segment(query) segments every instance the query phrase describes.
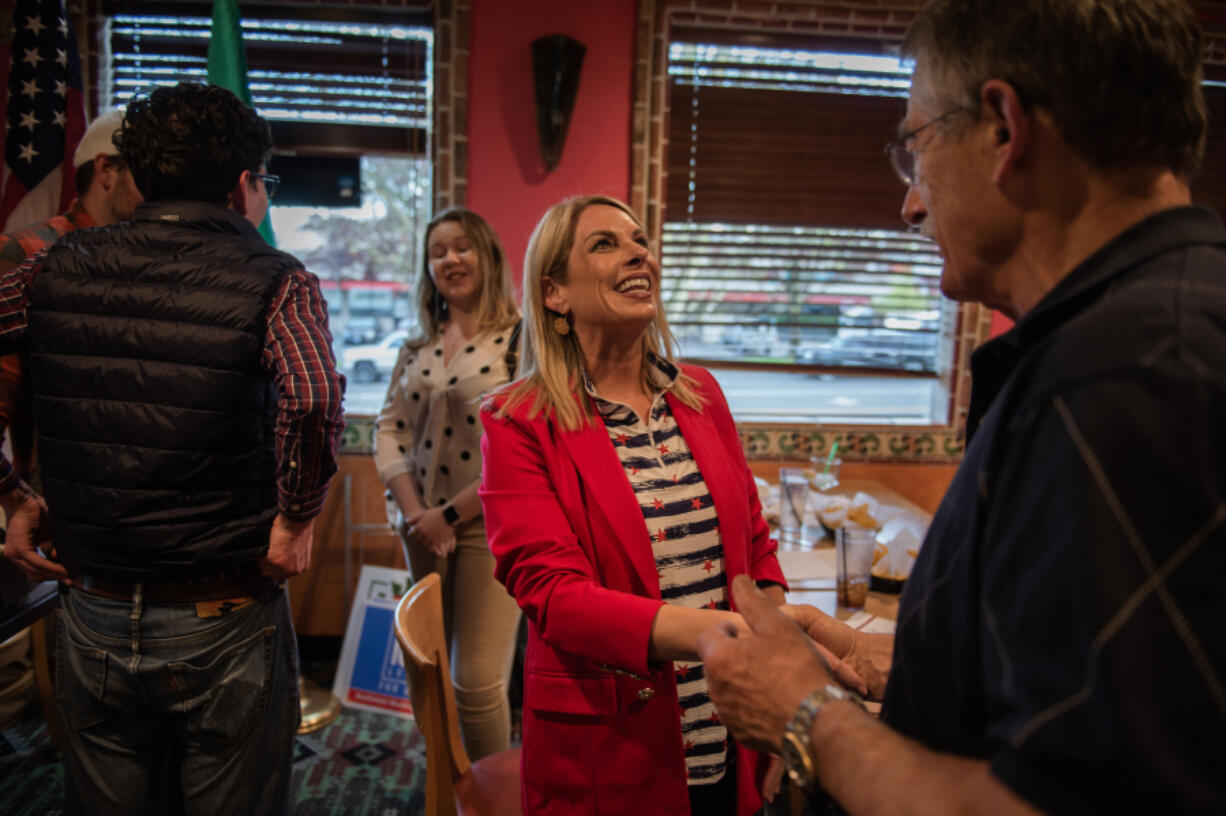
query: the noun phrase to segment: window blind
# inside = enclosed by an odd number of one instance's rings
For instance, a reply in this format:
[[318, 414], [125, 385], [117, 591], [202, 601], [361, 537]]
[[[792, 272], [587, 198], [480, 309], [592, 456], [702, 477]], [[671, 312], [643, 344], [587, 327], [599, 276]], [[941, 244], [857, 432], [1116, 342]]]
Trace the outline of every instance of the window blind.
[[951, 333], [956, 313], [939, 294], [940, 258], [933, 243], [904, 229], [899, 213], [905, 191], [884, 157], [883, 146], [894, 137], [909, 86], [910, 67], [888, 56], [823, 51], [794, 44], [746, 44], [719, 33], [709, 41], [692, 29], [670, 44], [668, 72], [670, 103], [663, 257], [666, 276], [662, 293], [687, 355], [708, 358], [936, 372], [941, 368], [941, 335]]
[[[691, 347], [705, 342], [707, 357], [757, 358], [763, 361], [894, 368], [916, 371], [937, 371], [942, 324], [953, 317], [949, 303], [939, 296], [940, 259], [929, 241], [905, 232], [824, 227], [698, 222], [666, 222], [664, 229], [665, 254], [663, 296], [667, 314], [679, 337], [691, 339]], [[724, 348], [712, 351], [713, 342]]]
[[[375, 152], [426, 155], [431, 105], [430, 51], [433, 33], [427, 28], [381, 23], [298, 20], [243, 19], [242, 28], [247, 57], [249, 86], [256, 109], [272, 123], [277, 144], [299, 148], [321, 147], [354, 154]], [[211, 23], [208, 17], [118, 14], [107, 19], [104, 32], [109, 51], [103, 92], [109, 106], [125, 106], [132, 96], [185, 79], [206, 82], [208, 45]]]

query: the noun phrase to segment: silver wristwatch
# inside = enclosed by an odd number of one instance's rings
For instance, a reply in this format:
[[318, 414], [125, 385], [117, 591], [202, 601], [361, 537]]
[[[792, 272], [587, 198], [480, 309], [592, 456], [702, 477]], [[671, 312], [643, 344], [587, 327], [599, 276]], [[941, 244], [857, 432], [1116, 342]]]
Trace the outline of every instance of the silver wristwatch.
[[816, 778], [816, 769], [809, 736], [810, 729], [822, 707], [832, 700], [847, 700], [863, 707], [861, 698], [853, 692], [846, 690], [835, 684], [829, 684], [814, 691], [803, 700], [787, 725], [782, 742], [782, 757], [785, 761], [790, 778], [803, 789], [810, 789]]

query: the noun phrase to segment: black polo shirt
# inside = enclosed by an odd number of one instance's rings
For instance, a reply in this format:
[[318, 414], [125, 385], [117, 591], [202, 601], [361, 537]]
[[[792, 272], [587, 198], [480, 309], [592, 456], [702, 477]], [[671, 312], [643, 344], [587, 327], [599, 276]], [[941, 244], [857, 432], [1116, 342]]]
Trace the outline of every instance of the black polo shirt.
[[987, 759], [998, 779], [1035, 806], [1051, 812], [1225, 812], [1226, 799], [1226, 231], [1211, 210], [1188, 207], [1165, 211], [1134, 225], [1074, 270], [1008, 333], [984, 345], [971, 360], [974, 385], [966, 456], [935, 517], [902, 599], [883, 718], [894, 728], [936, 750]]

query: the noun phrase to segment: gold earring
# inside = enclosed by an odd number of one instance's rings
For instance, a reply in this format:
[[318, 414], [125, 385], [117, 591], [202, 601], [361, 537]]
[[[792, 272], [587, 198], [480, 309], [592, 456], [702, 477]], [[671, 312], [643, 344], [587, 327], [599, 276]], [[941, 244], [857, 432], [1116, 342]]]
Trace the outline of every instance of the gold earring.
[[565, 336], [569, 334], [571, 328], [564, 315], [557, 315], [553, 321], [553, 327], [556, 333], [561, 336]]

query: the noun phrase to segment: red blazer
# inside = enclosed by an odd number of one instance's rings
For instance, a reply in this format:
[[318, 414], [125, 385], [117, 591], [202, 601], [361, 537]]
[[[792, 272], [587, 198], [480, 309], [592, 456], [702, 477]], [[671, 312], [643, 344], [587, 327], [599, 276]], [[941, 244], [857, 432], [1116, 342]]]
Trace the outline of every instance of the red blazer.
[[[483, 478], [480, 490], [489, 542], [496, 561], [495, 574], [525, 611], [530, 623], [525, 672], [522, 775], [524, 812], [530, 814], [686, 814], [689, 808], [673, 663], [648, 663], [649, 632], [661, 600], [657, 572], [645, 520], [619, 459], [602, 423], [566, 432], [540, 414], [529, 420], [526, 404], [505, 420], [483, 411]], [[691, 410], [670, 395], [666, 398], [713, 499], [724, 549], [727, 581], [746, 571], [755, 579], [785, 584], [735, 426], [722, 393], [707, 370], [683, 365], [707, 401], [702, 411]], [[738, 814], [751, 814], [760, 808], [758, 754], [739, 747], [737, 761]]]

